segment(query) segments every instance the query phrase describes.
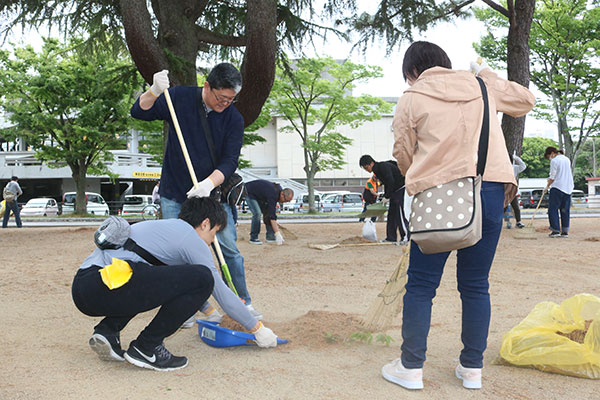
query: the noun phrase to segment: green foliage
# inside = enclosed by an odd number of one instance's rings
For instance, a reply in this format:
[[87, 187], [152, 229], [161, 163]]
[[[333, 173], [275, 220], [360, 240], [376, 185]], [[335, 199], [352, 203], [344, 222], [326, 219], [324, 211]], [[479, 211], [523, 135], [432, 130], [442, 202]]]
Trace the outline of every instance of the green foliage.
[[[373, 333], [364, 331], [355, 331], [350, 336], [350, 341], [358, 341], [363, 342], [367, 344], [372, 344], [373, 340]], [[388, 345], [395, 340], [392, 337], [384, 333], [378, 333], [375, 338], [375, 342], [383, 344], [386, 346], [390, 346]]]
[[[575, 188], [586, 191], [587, 193], [587, 184], [586, 177], [595, 177], [600, 176], [600, 140], [597, 136], [593, 138], [589, 138], [582, 147], [574, 169], [574, 178]], [[595, 171], [594, 168], [594, 156], [595, 158]], [[595, 141], [595, 145], [593, 145], [592, 141]]]
[[387, 346], [389, 346], [392, 341], [393, 343], [394, 339], [390, 336], [388, 335], [383, 333], [379, 333], [376, 337], [376, 341], [377, 343], [381, 343]]
[[521, 158], [528, 167], [520, 174], [520, 178], [544, 178], [548, 176], [550, 163], [544, 157], [545, 149], [549, 146], [557, 147], [556, 141], [547, 138], [533, 137], [524, 137]]
[[345, 61], [339, 62], [329, 57], [322, 58], [302, 58], [291, 63], [284, 57], [279, 65], [275, 82], [267, 106], [270, 113], [284, 118], [289, 124], [279, 129], [285, 133], [294, 133], [300, 135], [305, 161], [304, 169], [306, 174], [309, 191], [309, 209], [314, 212], [314, 199], [313, 178], [318, 171], [340, 169], [344, 162], [342, 157], [347, 146], [352, 143], [351, 139], [338, 132], [337, 128], [345, 125], [356, 128], [366, 121], [372, 121], [381, 118], [381, 113], [391, 112], [392, 106], [383, 100], [369, 95], [352, 97], [351, 92], [358, 82], [382, 76], [380, 67], [367, 66]]
[[[111, 52], [99, 50], [84, 56], [77, 50], [81, 40], [75, 39], [66, 47], [59, 44], [57, 40], [47, 39], [40, 54], [36, 53], [32, 47], [16, 48], [11, 55], [6, 51], [0, 53], [0, 86], [2, 90], [0, 101], [0, 109], [8, 115], [11, 126], [3, 130], [2, 136], [10, 140], [22, 136], [35, 152], [35, 156], [50, 167], [61, 167], [66, 163], [71, 169], [79, 192], [83, 195], [85, 188], [85, 177], [87, 173], [112, 175], [105, 165], [105, 161], [112, 160], [112, 155], [108, 150], [126, 148], [126, 137], [129, 126], [129, 109], [132, 103], [134, 90], [141, 86], [141, 79], [130, 61], [124, 57], [115, 59]], [[85, 212], [85, 202], [79, 201], [84, 205], [77, 212]]]
[[326, 333], [324, 334], [325, 340], [329, 343], [334, 343], [338, 342], [340, 338], [339, 337], [338, 335], [330, 333]]
[[357, 332], [353, 332], [350, 336], [350, 341], [359, 341], [363, 342], [367, 344], [371, 344], [373, 339], [373, 337], [372, 333], [368, 332], [356, 331]]

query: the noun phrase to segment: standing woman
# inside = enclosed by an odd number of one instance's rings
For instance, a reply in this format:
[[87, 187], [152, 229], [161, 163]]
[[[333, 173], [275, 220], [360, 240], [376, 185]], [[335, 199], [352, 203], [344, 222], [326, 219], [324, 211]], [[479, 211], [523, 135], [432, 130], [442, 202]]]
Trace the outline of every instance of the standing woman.
[[[477, 152], [484, 111], [481, 88], [472, 72], [453, 70], [447, 55], [438, 45], [421, 41], [413, 43], [407, 50], [403, 62], [403, 74], [410, 87], [398, 101], [393, 122], [395, 141], [393, 152], [402, 173], [406, 178], [406, 190], [411, 196], [428, 188], [460, 178], [476, 175]], [[457, 278], [462, 306], [462, 349], [455, 374], [467, 389], [481, 388], [481, 369], [483, 365], [483, 353], [486, 347], [490, 319], [489, 274], [502, 226], [503, 209], [516, 193], [516, 183], [499, 121], [493, 117], [499, 111], [515, 117], [523, 116], [532, 109], [535, 99], [529, 90], [519, 84], [501, 79], [484, 64], [471, 63], [471, 68], [484, 82], [488, 91], [490, 116], [488, 156], [481, 189], [482, 219], [482, 238], [477, 244], [457, 251]], [[449, 252], [424, 255], [416, 244], [411, 249], [403, 312], [401, 357], [383, 367], [382, 372], [384, 378], [408, 389], [423, 389], [422, 368], [426, 358], [427, 340], [431, 319], [432, 300], [435, 296]]]

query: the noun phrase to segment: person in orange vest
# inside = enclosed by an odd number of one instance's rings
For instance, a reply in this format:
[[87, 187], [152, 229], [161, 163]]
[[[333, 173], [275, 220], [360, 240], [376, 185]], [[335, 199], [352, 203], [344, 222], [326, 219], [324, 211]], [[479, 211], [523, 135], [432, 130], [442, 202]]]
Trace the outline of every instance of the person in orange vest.
[[[378, 193], [378, 189], [380, 185], [379, 181], [374, 173], [373, 176], [366, 182], [365, 187], [363, 191], [363, 195], [364, 205], [363, 212], [365, 212], [368, 205], [375, 203], [377, 201]], [[371, 217], [371, 221], [375, 222], [377, 218], [376, 216]], [[363, 217], [359, 219], [359, 222], [364, 222], [365, 218]]]

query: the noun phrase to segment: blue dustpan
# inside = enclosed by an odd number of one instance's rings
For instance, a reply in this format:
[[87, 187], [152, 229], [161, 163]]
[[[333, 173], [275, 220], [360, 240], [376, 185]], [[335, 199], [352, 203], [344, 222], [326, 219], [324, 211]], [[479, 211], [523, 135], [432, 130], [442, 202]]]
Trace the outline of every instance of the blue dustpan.
[[[203, 320], [197, 320], [200, 338], [207, 344], [214, 347], [227, 347], [251, 345], [256, 345], [255, 341], [255, 336], [252, 334], [233, 330], [219, 326], [216, 322], [214, 322]], [[277, 344], [283, 344], [288, 343], [288, 339], [281, 339], [277, 338]]]

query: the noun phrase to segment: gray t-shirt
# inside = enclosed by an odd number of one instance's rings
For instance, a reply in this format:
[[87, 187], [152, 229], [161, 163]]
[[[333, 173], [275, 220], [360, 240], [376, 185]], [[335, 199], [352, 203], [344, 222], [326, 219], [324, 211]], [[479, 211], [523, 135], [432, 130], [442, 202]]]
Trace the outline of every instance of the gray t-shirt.
[[[167, 265], [181, 265], [192, 264], [203, 265], [210, 269], [215, 282], [212, 295], [228, 315], [241, 324], [247, 329], [251, 329], [257, 324], [257, 320], [250, 314], [240, 299], [228, 288], [214, 264], [213, 257], [209, 247], [199, 236], [191, 225], [181, 219], [166, 219], [160, 220], [139, 222], [132, 225], [130, 237], [140, 246]], [[114, 250], [105, 250], [95, 249], [93, 253], [84, 260], [80, 267], [81, 269], [88, 268], [93, 265], [103, 267], [112, 263], [112, 257], [135, 262], [148, 263], [135, 253], [121, 248]], [[205, 309], [206, 305], [199, 305], [199, 309]]]

